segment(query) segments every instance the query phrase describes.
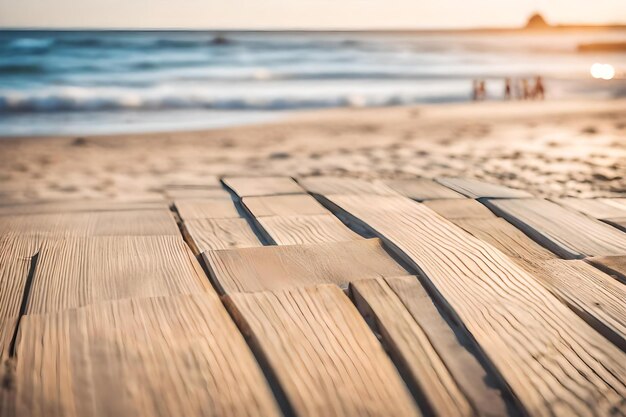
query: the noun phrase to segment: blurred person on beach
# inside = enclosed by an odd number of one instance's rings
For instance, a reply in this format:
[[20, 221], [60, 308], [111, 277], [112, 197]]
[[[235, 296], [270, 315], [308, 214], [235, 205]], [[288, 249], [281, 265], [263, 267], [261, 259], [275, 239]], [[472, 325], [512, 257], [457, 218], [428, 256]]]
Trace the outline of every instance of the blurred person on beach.
[[512, 90], [511, 83], [511, 79], [507, 77], [504, 81], [504, 91], [503, 96], [504, 100], [510, 100], [511, 98]]
[[535, 79], [535, 85], [533, 90], [532, 95], [534, 99], [544, 100], [545, 98], [545, 88], [541, 76], [537, 76]]
[[479, 97], [479, 81], [475, 79], [473, 80], [472, 81], [472, 100], [474, 101], [478, 101]]
[[478, 92], [479, 100], [485, 100], [487, 96], [486, 86], [486, 82], [485, 80], [481, 80], [479, 84]]

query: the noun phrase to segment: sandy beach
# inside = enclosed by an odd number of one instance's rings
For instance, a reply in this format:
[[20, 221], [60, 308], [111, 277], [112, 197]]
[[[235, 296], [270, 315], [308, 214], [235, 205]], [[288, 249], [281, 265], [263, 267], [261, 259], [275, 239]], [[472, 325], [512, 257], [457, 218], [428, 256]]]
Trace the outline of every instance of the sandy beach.
[[579, 197], [622, 196], [626, 189], [626, 100], [582, 101], [488, 103], [357, 109], [342, 109], [297, 113], [279, 122], [216, 130], [135, 135], [0, 139], [0, 198], [3, 204], [70, 199], [109, 199], [134, 200], [162, 198], [165, 185], [180, 183], [201, 185], [206, 177], [228, 175], [286, 175], [290, 176], [333, 175], [373, 179], [456, 176], [480, 179], [526, 190], [543, 197], [572, 196]]

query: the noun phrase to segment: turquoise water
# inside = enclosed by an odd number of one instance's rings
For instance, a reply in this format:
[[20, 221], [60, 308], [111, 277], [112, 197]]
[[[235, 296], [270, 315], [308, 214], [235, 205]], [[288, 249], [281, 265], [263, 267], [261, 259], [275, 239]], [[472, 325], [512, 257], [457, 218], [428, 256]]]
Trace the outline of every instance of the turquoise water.
[[197, 32], [94, 32], [0, 31], [0, 135], [12, 135], [122, 132], [216, 127], [261, 121], [297, 110], [338, 107], [383, 106], [439, 102], [469, 101], [472, 78], [485, 78], [490, 99], [501, 98], [504, 77], [532, 77], [539, 73], [545, 78], [550, 100], [582, 97], [618, 97], [626, 95], [626, 80], [601, 81], [590, 79], [589, 68], [595, 62], [612, 63], [622, 79], [626, 66], [625, 54], [580, 54], [575, 49], [580, 42], [626, 41], [626, 31], [571, 33], [554, 35], [492, 34], [347, 33]]

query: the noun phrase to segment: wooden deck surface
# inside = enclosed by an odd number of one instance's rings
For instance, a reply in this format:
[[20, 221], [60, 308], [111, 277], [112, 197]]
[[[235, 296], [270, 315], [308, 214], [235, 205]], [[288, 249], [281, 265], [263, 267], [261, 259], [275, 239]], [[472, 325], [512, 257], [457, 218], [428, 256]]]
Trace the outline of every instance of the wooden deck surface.
[[197, 183], [167, 183], [161, 198], [141, 201], [64, 201], [0, 206], [0, 416], [8, 416], [381, 416], [564, 416], [626, 416], [626, 198], [538, 200], [525, 191], [463, 178], [413, 179], [378, 181], [333, 177], [211, 177]]

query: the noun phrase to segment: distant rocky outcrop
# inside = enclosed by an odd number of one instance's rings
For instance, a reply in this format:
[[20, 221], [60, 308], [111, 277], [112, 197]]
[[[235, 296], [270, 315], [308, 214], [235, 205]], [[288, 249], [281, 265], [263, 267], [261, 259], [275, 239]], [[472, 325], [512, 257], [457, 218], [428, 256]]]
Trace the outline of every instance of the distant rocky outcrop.
[[527, 23], [525, 27], [527, 29], [544, 29], [551, 28], [551, 25], [547, 23], [547, 22], [540, 13], [535, 13], [529, 18]]

